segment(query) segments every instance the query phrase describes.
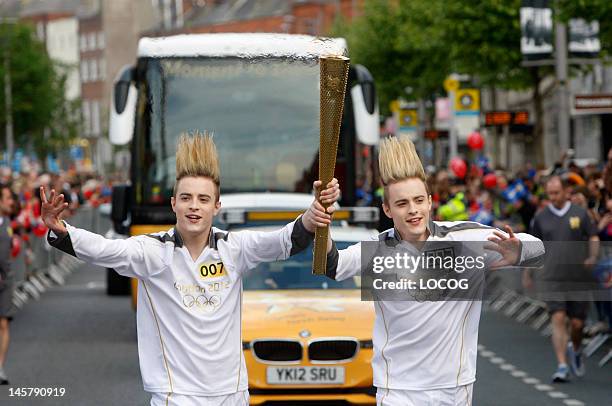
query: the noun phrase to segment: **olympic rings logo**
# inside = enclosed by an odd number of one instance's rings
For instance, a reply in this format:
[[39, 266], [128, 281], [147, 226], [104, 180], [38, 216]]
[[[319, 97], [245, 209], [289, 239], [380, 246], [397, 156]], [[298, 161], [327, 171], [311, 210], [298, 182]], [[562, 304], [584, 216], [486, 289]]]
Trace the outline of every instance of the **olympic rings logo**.
[[208, 312], [216, 310], [221, 304], [221, 298], [217, 295], [213, 295], [209, 297], [205, 295], [200, 295], [196, 297], [192, 295], [183, 295], [183, 303], [185, 307], [190, 308], [194, 307]]

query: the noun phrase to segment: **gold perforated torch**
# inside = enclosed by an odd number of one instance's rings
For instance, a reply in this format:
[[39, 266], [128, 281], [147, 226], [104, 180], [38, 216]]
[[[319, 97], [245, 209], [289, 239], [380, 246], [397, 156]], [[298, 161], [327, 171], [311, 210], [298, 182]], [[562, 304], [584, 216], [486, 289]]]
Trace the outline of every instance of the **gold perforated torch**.
[[[339, 135], [343, 112], [345, 93], [349, 69], [349, 58], [342, 56], [325, 56], [320, 58], [320, 137], [319, 160], [319, 178], [322, 182], [322, 189], [333, 179], [335, 168]], [[327, 250], [327, 244], [329, 232], [329, 227], [317, 227], [315, 233], [313, 260], [313, 275], [324, 275], [326, 270]]]

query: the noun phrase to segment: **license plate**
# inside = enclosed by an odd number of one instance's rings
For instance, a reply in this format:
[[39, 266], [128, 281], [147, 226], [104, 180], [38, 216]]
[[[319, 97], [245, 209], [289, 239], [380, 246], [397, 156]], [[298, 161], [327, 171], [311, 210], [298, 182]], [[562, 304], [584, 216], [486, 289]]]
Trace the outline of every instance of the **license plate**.
[[324, 366], [320, 367], [316, 366], [306, 366], [302, 367], [267, 367], [267, 384], [287, 385], [302, 384], [314, 385], [319, 384], [343, 384], [345, 381], [345, 372], [344, 367], [338, 366]]

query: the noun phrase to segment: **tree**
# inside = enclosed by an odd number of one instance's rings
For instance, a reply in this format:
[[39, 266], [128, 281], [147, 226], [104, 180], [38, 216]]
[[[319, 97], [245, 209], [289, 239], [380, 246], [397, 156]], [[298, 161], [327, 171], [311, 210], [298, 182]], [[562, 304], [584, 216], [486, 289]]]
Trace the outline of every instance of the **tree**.
[[519, 12], [522, 0], [499, 1], [495, 0], [481, 0], [475, 8], [472, 2], [465, 0], [456, 0], [445, 3], [446, 5], [438, 23], [445, 27], [444, 34], [445, 41], [451, 45], [450, 57], [456, 70], [471, 75], [475, 78], [480, 86], [508, 90], [523, 90], [532, 89], [532, 99], [534, 110], [534, 141], [536, 161], [544, 164], [544, 121], [543, 96], [540, 89], [543, 78], [553, 73], [552, 67], [523, 67], [521, 63], [523, 58], [520, 48], [521, 29]]
[[[352, 24], [338, 24], [335, 33], [347, 37], [353, 61], [367, 66], [376, 80], [383, 114], [388, 112], [389, 101], [401, 96], [405, 96], [404, 89], [411, 86], [413, 97], [428, 98], [441, 91], [441, 85], [445, 77], [452, 72], [469, 74], [477, 85], [493, 89], [514, 90], [532, 90], [532, 99], [534, 110], [534, 136], [536, 161], [544, 164], [543, 138], [544, 134], [544, 115], [543, 102], [546, 95], [551, 88], [543, 92], [541, 88], [544, 79], [555, 74], [552, 67], [522, 67], [523, 56], [520, 49], [520, 8], [523, 0], [481, 0], [476, 3], [468, 0], [371, 0], [365, 2], [362, 16], [354, 20]], [[612, 2], [608, 0], [559, 0], [555, 5], [557, 12], [555, 17], [565, 21], [575, 17], [599, 21], [603, 54], [612, 53]]]
[[[56, 152], [68, 146], [77, 134], [80, 119], [78, 115], [78, 106], [76, 101], [70, 102], [65, 101], [65, 75], [53, 63], [46, 52], [44, 44], [37, 39], [32, 28], [28, 25], [21, 23], [14, 24], [0, 24], [0, 38], [3, 44], [0, 54], [0, 58], [8, 57], [9, 61], [12, 95], [12, 113], [16, 146], [32, 146], [40, 159], [44, 159], [48, 152]], [[5, 106], [4, 91], [0, 93], [0, 132], [2, 136], [0, 142], [5, 147]], [[0, 83], [3, 90], [5, 74], [2, 63], [0, 66]]]
[[410, 96], [417, 98], [429, 98], [433, 93], [441, 91], [443, 80], [449, 72], [449, 61], [447, 57], [447, 47], [442, 40], [440, 29], [434, 22], [442, 4], [438, 2], [428, 3], [403, 0], [391, 2], [386, 0], [373, 0], [365, 2], [364, 13], [350, 24], [344, 23], [336, 24], [333, 34], [346, 37], [348, 43], [352, 62], [365, 65], [375, 78], [382, 112], [388, 114], [390, 101], [400, 96], [406, 97], [405, 89], [409, 87], [413, 90]]

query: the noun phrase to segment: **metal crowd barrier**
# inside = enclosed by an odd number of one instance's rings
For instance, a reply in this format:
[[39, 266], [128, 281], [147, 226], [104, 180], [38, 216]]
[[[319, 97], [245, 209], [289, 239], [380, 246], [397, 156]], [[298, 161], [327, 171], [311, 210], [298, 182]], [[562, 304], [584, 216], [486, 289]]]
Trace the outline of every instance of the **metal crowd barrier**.
[[[487, 280], [487, 289], [485, 295], [485, 304], [489, 309], [529, 326], [545, 337], [550, 337], [552, 333], [552, 326], [550, 317], [545, 303], [529, 295], [523, 288], [520, 279], [520, 272], [500, 271], [489, 274]], [[590, 338], [584, 338], [584, 356], [590, 357], [612, 337], [611, 332], [602, 332]], [[598, 363], [601, 368], [612, 359], [612, 349], [611, 348]]]
[[[40, 237], [29, 234], [29, 253], [27, 249], [28, 243], [23, 242], [19, 255], [11, 259], [11, 270], [15, 283], [15, 287], [12, 302], [17, 311], [22, 308], [30, 301], [40, 299], [42, 293], [53, 286], [64, 285], [67, 277], [81, 265], [82, 261], [51, 247], [46, 240], [46, 235]], [[69, 224], [104, 235], [111, 226], [110, 219], [102, 216], [97, 208], [83, 206], [78, 209], [66, 220]]]

